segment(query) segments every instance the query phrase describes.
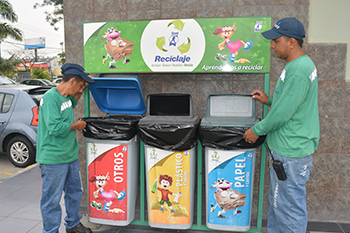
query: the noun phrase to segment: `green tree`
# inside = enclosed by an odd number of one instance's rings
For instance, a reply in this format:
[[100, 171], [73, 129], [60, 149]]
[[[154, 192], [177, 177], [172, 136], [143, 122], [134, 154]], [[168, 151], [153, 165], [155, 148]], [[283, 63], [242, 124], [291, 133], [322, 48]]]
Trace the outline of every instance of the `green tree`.
[[54, 10], [51, 12], [45, 11], [46, 17], [46, 21], [50, 23], [50, 25], [54, 27], [55, 30], [58, 30], [58, 27], [55, 26], [56, 24], [62, 20], [63, 20], [63, 0], [43, 0], [42, 4], [37, 3], [33, 6], [35, 10], [37, 7], [54, 6]]
[[60, 61], [58, 62], [62, 65], [65, 64], [66, 60], [65, 56], [65, 52], [60, 53], [56, 54], [60, 57]]
[[[22, 33], [19, 29], [14, 27], [10, 25], [5, 22], [0, 22], [0, 41], [5, 38], [10, 37], [18, 41], [22, 41]], [[8, 20], [13, 23], [17, 22], [18, 18], [12, 7], [12, 5], [6, 0], [0, 0], [0, 15], [2, 19]]]
[[21, 64], [21, 61], [16, 60], [14, 57], [14, 55], [13, 54], [10, 58], [6, 59], [0, 58], [0, 72], [1, 74], [11, 78], [16, 74], [18, 70], [17, 69], [15, 66]]
[[32, 68], [31, 71], [31, 75], [33, 79], [45, 79], [50, 80], [51, 78], [51, 76], [47, 70], [40, 68]]

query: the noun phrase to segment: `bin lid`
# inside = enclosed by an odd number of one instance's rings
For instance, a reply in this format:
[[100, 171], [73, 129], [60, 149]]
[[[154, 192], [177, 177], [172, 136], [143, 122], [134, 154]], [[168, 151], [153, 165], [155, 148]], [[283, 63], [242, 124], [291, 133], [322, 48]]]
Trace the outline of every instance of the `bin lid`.
[[214, 95], [209, 95], [207, 99], [207, 109], [206, 118], [202, 120], [201, 125], [214, 126], [227, 126], [246, 127], [250, 127], [258, 122], [255, 111], [255, 99], [253, 99], [251, 95], [239, 94], [216, 94]]
[[183, 118], [193, 118], [193, 102], [192, 98], [190, 94], [172, 93], [160, 93], [156, 94], [149, 94], [147, 97], [147, 116], [156, 116], [161, 118], [163, 117], [168, 118], [173, 116], [177, 116]]
[[106, 75], [100, 75], [100, 77], [91, 78], [96, 82], [88, 86], [94, 98], [96, 103], [100, 110], [106, 113], [111, 114], [122, 114], [139, 115], [143, 115], [146, 111], [146, 109], [142, 94], [142, 90], [141, 83], [139, 75], [131, 75], [111, 74]]

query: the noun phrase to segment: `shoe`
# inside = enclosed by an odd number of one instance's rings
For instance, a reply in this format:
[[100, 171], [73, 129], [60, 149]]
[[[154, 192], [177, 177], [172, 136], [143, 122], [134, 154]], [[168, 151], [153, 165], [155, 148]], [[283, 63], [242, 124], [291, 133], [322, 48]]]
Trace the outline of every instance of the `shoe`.
[[66, 228], [66, 232], [69, 233], [92, 233], [92, 230], [89, 228], [87, 228], [84, 226], [79, 222], [79, 224], [72, 228]]
[[163, 212], [164, 212], [164, 208], [161, 208], [160, 211]]
[[246, 51], [250, 49], [252, 47], [253, 43], [252, 41], [248, 40], [246, 43], [245, 47], [244, 45], [244, 50], [246, 50]]

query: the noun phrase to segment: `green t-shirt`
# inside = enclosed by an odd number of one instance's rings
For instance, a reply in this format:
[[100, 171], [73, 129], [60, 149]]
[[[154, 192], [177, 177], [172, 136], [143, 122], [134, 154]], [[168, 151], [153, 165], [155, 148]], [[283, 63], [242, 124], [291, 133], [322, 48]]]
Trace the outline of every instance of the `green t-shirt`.
[[259, 136], [269, 134], [266, 140], [270, 149], [283, 156], [288, 157], [303, 157], [313, 153], [317, 148], [320, 136], [319, 129], [318, 96], [317, 98], [318, 86], [318, 80], [316, 67], [307, 54], [287, 63], [276, 84], [275, 90], [273, 98], [269, 98], [269, 104], [271, 104], [271, 109], [267, 116], [253, 127], [253, 133]]
[[66, 97], [61, 95], [56, 88], [52, 88], [44, 94], [40, 103], [39, 112], [39, 119], [37, 139], [37, 149], [36, 162], [44, 164], [56, 164], [69, 163], [79, 158], [78, 157], [79, 146], [76, 139], [75, 130], [70, 131], [72, 122], [74, 124], [74, 118], [73, 109], [78, 102], [71, 96]]

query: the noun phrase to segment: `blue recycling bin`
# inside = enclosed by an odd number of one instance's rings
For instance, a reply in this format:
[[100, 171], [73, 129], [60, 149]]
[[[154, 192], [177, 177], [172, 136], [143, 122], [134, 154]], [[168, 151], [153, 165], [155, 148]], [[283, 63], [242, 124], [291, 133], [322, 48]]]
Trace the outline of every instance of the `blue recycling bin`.
[[255, 113], [255, 100], [249, 95], [243, 95], [227, 94], [225, 95], [209, 95], [207, 103], [207, 113], [199, 128], [201, 139], [205, 152], [206, 198], [206, 224], [208, 228], [217, 230], [234, 231], [246, 231], [250, 230], [252, 200], [254, 180], [254, 172], [256, 152], [256, 148], [264, 141], [265, 137], [260, 137], [256, 143], [252, 144], [247, 143], [243, 138], [244, 132], [255, 124], [258, 120]]

